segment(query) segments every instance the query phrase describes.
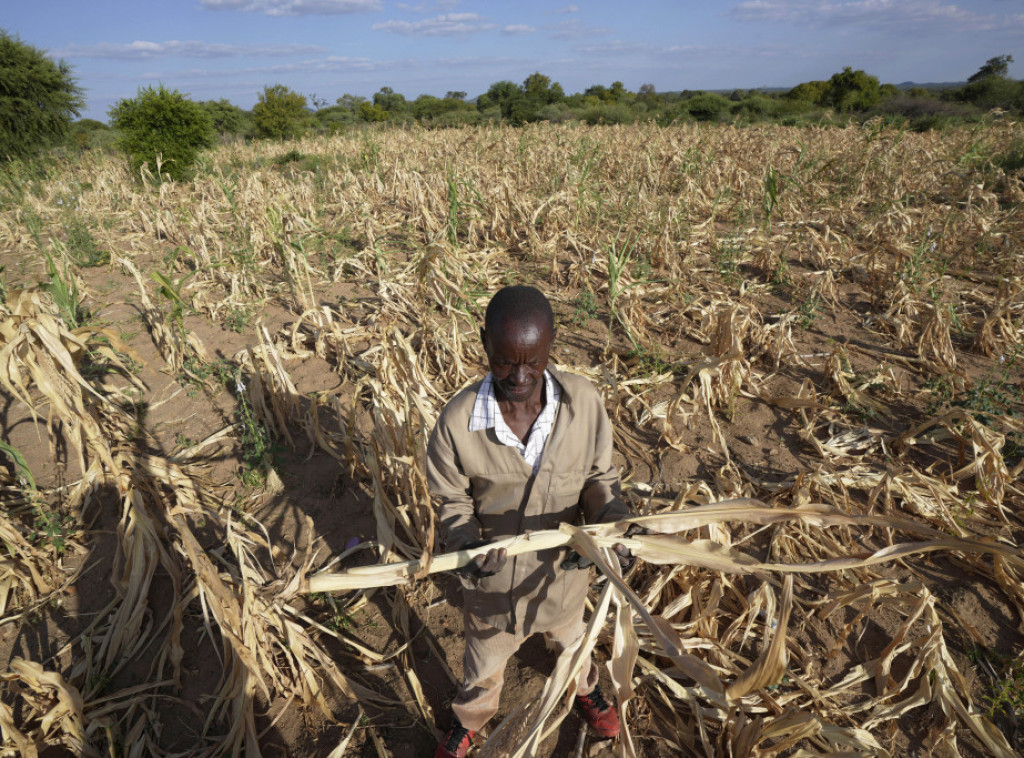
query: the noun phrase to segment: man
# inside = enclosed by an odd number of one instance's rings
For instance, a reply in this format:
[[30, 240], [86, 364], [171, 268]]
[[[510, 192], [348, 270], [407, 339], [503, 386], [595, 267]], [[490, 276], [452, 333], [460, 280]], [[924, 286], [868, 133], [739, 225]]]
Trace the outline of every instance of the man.
[[[533, 287], [518, 286], [501, 289], [488, 304], [481, 337], [491, 373], [462, 392], [446, 405], [430, 437], [427, 456], [428, 484], [437, 505], [445, 551], [477, 547], [500, 538], [583, 520], [589, 524], [629, 518], [628, 508], [620, 499], [620, 481], [611, 460], [613, 442], [611, 425], [599, 393], [587, 379], [548, 369], [549, 353], [556, 334], [551, 307], [544, 295]], [[560, 652], [584, 632], [583, 609], [589, 585], [588, 571], [573, 570], [590, 563], [559, 548], [508, 558], [504, 550], [492, 549], [459, 572], [464, 590], [465, 654], [463, 684], [452, 705], [454, 722], [435, 752], [435, 758], [465, 757], [476, 733], [497, 711], [506, 662], [528, 636], [541, 631]], [[577, 705], [596, 734], [610, 739], [619, 733], [618, 717], [597, 686], [598, 669], [589, 659], [577, 678]], [[620, 562], [629, 565], [633, 556], [619, 547]]]

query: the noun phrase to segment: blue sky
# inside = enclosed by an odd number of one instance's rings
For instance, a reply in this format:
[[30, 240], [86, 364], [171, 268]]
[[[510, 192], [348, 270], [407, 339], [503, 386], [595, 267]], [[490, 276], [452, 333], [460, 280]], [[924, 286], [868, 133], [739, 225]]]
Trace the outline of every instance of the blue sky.
[[411, 99], [422, 93], [442, 96], [449, 90], [465, 90], [472, 98], [502, 78], [519, 82], [536, 70], [552, 77], [569, 93], [620, 79], [631, 91], [648, 82], [660, 91], [790, 86], [812, 79], [824, 79], [846, 66], [863, 69], [887, 82], [963, 81], [991, 56], [1011, 54], [1024, 69], [1024, 3], [1019, 0], [669, 0], [582, 0], [563, 4], [524, 0], [514, 3], [459, 0], [93, 0], [0, 0], [0, 28], [72, 64], [88, 99], [84, 116], [105, 120], [108, 108], [120, 98], [134, 96], [140, 86], [161, 82], [198, 100], [226, 98], [249, 109], [264, 86], [279, 83], [332, 104], [345, 93], [369, 96], [386, 84]]

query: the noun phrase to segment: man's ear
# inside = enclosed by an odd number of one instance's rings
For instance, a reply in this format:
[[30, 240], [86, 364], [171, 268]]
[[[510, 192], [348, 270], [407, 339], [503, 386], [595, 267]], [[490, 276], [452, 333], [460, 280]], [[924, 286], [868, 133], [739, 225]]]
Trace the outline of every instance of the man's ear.
[[551, 344], [553, 345], [557, 339], [558, 334], [558, 330], [556, 327], [552, 327], [551, 336]]
[[487, 340], [486, 331], [484, 327], [480, 327], [480, 336], [481, 342], [484, 348], [485, 352], [487, 351]]

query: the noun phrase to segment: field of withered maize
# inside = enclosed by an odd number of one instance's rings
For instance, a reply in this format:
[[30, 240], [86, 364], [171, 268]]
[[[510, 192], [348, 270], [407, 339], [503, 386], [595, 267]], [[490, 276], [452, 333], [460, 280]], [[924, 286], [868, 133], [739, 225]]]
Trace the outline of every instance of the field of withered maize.
[[[529, 642], [510, 665], [501, 714], [479, 742], [479, 756], [1018, 755], [1024, 748], [1024, 485], [1024, 176], [1024, 126], [997, 117], [979, 126], [919, 134], [886, 127], [577, 126], [369, 131], [293, 142], [226, 145], [207, 153], [190, 183], [132, 176], [120, 157], [92, 151], [45, 170], [9, 167], [0, 182], [0, 730], [4, 755], [167, 756], [429, 756], [461, 674], [461, 597], [450, 571], [463, 557], [442, 555], [423, 470], [425, 440], [444, 402], [486, 370], [477, 335], [488, 296], [505, 283], [532, 283], [550, 295], [560, 327], [553, 358], [561, 369], [589, 376], [606, 398], [627, 499], [651, 535], [622, 538], [624, 523], [527, 535], [513, 551], [567, 543], [596, 558], [585, 638], [559, 659]], [[574, 666], [594, 648], [627, 728], [613, 745], [592, 742], [569, 707]], [[604, 562], [602, 550], [625, 539], [642, 560], [623, 577]]]

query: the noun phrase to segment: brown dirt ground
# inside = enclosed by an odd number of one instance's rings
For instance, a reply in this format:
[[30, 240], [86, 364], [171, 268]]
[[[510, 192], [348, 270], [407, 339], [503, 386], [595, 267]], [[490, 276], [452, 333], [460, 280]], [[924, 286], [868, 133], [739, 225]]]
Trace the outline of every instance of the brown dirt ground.
[[[370, 498], [361, 483], [349, 481], [333, 458], [301, 447], [281, 452], [277, 461], [284, 491], [266, 496], [251, 514], [265, 526], [282, 559], [297, 561], [316, 542], [326, 554], [336, 554], [355, 541], [372, 540], [376, 534]], [[204, 437], [234, 420], [229, 392], [206, 393], [161, 371], [162, 361], [138, 314], [133, 282], [113, 269], [103, 268], [82, 271], [90, 292], [101, 293], [106, 302], [93, 301], [97, 319], [121, 331], [144, 363], [140, 376], [150, 389], [142, 423], [153, 432], [153, 444], [165, 454]], [[67, 570], [78, 574], [63, 598], [28, 618], [0, 626], [0, 670], [19, 655], [65, 670], [75, 663], [62, 645], [86, 628], [115, 596], [109, 580], [120, 505], [109, 497], [94, 506], [88, 529], [80, 533], [64, 561]], [[938, 595], [941, 612], [963, 623], [953, 653], [960, 670], [971, 671], [968, 653], [978, 641], [1009, 655], [1024, 645], [1019, 618], [999, 591], [987, 578], [967, 575], [955, 560], [940, 556], [891, 567], [892, 578], [920, 578]], [[442, 577], [409, 590], [412, 662], [438, 724], [445, 726], [461, 669], [460, 597], [455, 581]], [[783, 481], [821, 465], [798, 434], [793, 413], [754, 399], [740, 399], [724, 427], [736, 465], [764, 481]], [[367, 665], [352, 651], [328, 639], [324, 643], [339, 665], [376, 691], [403, 703], [389, 708], [367, 708], [363, 727], [372, 727], [393, 758], [431, 755], [438, 731], [420, 716], [401, 664]], [[187, 754], [194, 748], [219, 676], [218, 650], [205, 632], [200, 610], [195, 605], [184, 636], [187, 655], [180, 701], [168, 701], [162, 738], [165, 748]], [[837, 341], [887, 354], [893, 347], [860, 328], [866, 306], [862, 288], [844, 282], [837, 309], [824, 311], [797, 335], [796, 348], [810, 357], [811, 367], [787, 366], [770, 379], [771, 394], [793, 394], [807, 375], [821, 376], [823, 357]], [[258, 701], [265, 756], [325, 756], [342, 738], [358, 713], [355, 704], [334, 701], [336, 722], [291, 703]], [[800, 631], [790, 644], [829, 651], [818, 664], [825, 680], [837, 680], [870, 650], [878, 651], [902, 619], [875, 612], [858, 638], [846, 634], [852, 611], [845, 614]], [[685, 429], [686, 452], [666, 450], [656, 467], [639, 464], [627, 471], [631, 483], [661, 483], [668, 495], [696, 477], [711, 481], [724, 461], [705, 419]], [[4, 438], [23, 452], [44, 487], [77, 477], [71, 459], [53, 465], [45, 430], [9, 398], [3, 398], [0, 415]], [[365, 607], [334, 620], [343, 633], [384, 654], [400, 645], [394, 619], [395, 590], [379, 590]], [[555, 660], [539, 639], [533, 639], [509, 662], [498, 722], [518, 705], [536, 698]], [[592, 318], [573, 326], [572, 293], [563, 293], [556, 309], [563, 326], [555, 354], [560, 362], [593, 365], [600, 361], [608, 338], [608, 325]], [[198, 315], [187, 317], [186, 328], [201, 339], [212, 359], [227, 359], [256, 339], [251, 328], [241, 335]], [[230, 438], [217, 453], [205, 459], [205, 475], [227, 492], [240, 491], [238, 446]], [[312, 359], [288, 368], [299, 392], [339, 391], [338, 378], [324, 362]], [[891, 735], [893, 754], [912, 755], [927, 737], [931, 721], [916, 711], [903, 718]], [[547, 741], [537, 757], [572, 755], [582, 723], [571, 715]], [[375, 296], [371, 290], [344, 283], [320, 291], [321, 302], [348, 305]], [[764, 315], [793, 309], [797, 293], [767, 292], [757, 306]], [[271, 334], [294, 318], [287, 309], [271, 301], [259, 316]], [[697, 354], [700, 346], [684, 335], [666, 342], [666, 359]], [[377, 756], [368, 728], [360, 728], [347, 755]], [[640, 736], [639, 755], [650, 757], [670, 754], [658, 736]], [[144, 664], [120, 671], [111, 683], [111, 690], [145, 679]], [[984, 749], [966, 729], [959, 737], [964, 756], [985, 755]], [[879, 358], [851, 350], [854, 370], [878, 369]], [[979, 376], [989, 363], [967, 353], [967, 376]], [[828, 587], [827, 576], [804, 579], [805, 596]], [[332, 614], [323, 602], [309, 599], [309, 610], [328, 623]], [[160, 609], [162, 579], [159, 575], [149, 594], [155, 608]], [[584, 755], [609, 755], [608, 746], [590, 741]], [[890, 429], [905, 428], [907, 418], [874, 420]], [[977, 701], [984, 689], [976, 676], [972, 693]], [[216, 546], [217, 534], [205, 534], [209, 547]], [[862, 697], [871, 698], [872, 687], [865, 684]]]

